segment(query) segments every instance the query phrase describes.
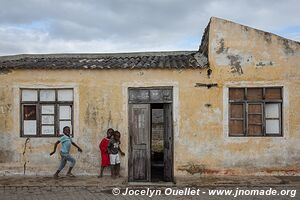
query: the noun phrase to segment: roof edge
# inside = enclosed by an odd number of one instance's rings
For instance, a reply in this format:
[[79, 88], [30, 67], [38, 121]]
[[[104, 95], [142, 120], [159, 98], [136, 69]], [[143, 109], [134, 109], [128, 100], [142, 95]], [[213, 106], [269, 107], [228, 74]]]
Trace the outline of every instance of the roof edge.
[[0, 56], [0, 60], [8, 60], [26, 58], [51, 58], [74, 57], [81, 58], [79, 57], [91, 58], [101, 56], [106, 57], [110, 56], [115, 57], [126, 57], [131, 56], [129, 57], [140, 56], [159, 56], [180, 55], [185, 55], [195, 53], [198, 51], [193, 51], [189, 50], [191, 51], [167, 51], [147, 52], [131, 52], [111, 53], [68, 53], [40, 54], [22, 54], [8, 55]]
[[206, 56], [207, 57], [208, 57], [209, 41], [209, 31], [211, 22], [211, 18], [208, 24], [204, 30], [201, 41], [199, 48], [199, 52]]
[[212, 16], [209, 23], [213, 22], [214, 21], [223, 21], [223, 22], [235, 24], [245, 28], [246, 29], [251, 29], [264, 34], [268, 34], [273, 35], [279, 38], [279, 39], [286, 40], [293, 43], [300, 45], [300, 41], [298, 41], [287, 38], [284, 37], [271, 32], [266, 31], [256, 28], [242, 24], [229, 20], [213, 16]]

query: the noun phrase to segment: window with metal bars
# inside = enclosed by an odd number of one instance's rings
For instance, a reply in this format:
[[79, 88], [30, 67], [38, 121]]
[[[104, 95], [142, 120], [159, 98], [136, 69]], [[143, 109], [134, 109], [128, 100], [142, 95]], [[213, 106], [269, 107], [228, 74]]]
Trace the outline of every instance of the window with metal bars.
[[21, 125], [21, 137], [55, 137], [59, 136], [63, 134], [63, 127], [69, 126], [71, 130], [71, 134], [73, 137], [73, 89], [67, 89], [69, 88], [61, 89], [41, 89], [30, 89], [23, 88], [21, 91], [20, 103]]
[[229, 88], [229, 136], [283, 136], [282, 121], [282, 101], [283, 103], [282, 93], [283, 87], [260, 87], [252, 88]]

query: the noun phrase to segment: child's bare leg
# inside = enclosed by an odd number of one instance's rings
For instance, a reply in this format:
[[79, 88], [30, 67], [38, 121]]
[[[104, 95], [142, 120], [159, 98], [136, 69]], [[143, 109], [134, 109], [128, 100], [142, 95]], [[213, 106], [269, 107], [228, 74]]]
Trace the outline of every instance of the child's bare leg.
[[120, 163], [118, 164], [116, 164], [116, 177], [120, 177]]
[[101, 166], [100, 175], [97, 177], [100, 177], [98, 178], [103, 177], [103, 172], [105, 167], [103, 166]]
[[58, 173], [59, 175], [60, 170], [57, 170], [54, 175], [54, 178], [58, 178]]
[[74, 167], [69, 167], [67, 174], [71, 174], [71, 172], [73, 168]]
[[117, 176], [117, 166], [119, 164], [114, 165], [114, 177], [112, 178], [116, 178]]
[[110, 168], [111, 166], [111, 177], [114, 178], [115, 176], [115, 165], [111, 165]]

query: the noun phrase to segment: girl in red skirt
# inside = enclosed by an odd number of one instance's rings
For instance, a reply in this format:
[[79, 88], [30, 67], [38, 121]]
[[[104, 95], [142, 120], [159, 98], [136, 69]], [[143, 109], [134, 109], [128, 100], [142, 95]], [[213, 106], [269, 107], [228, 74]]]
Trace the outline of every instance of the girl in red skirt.
[[109, 167], [110, 165], [110, 160], [109, 155], [107, 149], [110, 139], [114, 132], [115, 131], [111, 128], [110, 127], [107, 131], [107, 136], [104, 138], [102, 140], [99, 145], [99, 146], [101, 153], [101, 159], [102, 157], [101, 164], [101, 168], [100, 175], [97, 177], [103, 177], [103, 172], [105, 167]]

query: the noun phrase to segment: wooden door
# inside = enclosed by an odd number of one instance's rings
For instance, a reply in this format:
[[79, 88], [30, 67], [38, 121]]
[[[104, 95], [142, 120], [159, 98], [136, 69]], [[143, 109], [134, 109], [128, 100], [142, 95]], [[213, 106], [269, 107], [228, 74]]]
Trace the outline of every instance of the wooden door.
[[167, 182], [173, 181], [173, 125], [172, 108], [172, 104], [164, 104], [164, 181], [169, 181]]
[[150, 181], [151, 173], [150, 145], [150, 104], [129, 104], [129, 147], [130, 151], [129, 156], [129, 181]]

